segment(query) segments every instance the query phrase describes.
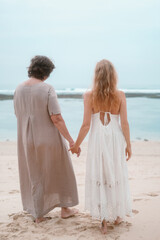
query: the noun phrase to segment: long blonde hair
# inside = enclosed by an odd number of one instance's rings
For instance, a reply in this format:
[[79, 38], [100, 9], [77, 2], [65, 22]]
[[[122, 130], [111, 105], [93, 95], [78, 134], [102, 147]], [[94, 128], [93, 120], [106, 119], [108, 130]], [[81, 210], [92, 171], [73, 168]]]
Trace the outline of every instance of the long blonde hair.
[[109, 61], [105, 59], [103, 59], [96, 64], [92, 90], [92, 104], [98, 108], [104, 108], [106, 105], [111, 107], [111, 102], [115, 102], [113, 103], [116, 104], [116, 93], [115, 95], [117, 88], [117, 74], [115, 69], [112, 63]]

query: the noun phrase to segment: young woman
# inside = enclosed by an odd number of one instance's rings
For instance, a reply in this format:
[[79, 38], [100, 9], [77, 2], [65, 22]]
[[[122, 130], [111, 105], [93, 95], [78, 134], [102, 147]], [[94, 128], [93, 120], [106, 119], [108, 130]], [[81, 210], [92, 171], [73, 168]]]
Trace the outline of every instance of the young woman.
[[[129, 128], [127, 117], [127, 111], [125, 94], [117, 89], [117, 75], [113, 65], [107, 60], [102, 60], [96, 64], [94, 80], [92, 90], [85, 93], [84, 98], [84, 119], [77, 139], [74, 145], [71, 149], [72, 153], [77, 153], [80, 145], [84, 139], [90, 128], [90, 122], [91, 124], [91, 129], [88, 144], [87, 164], [86, 175], [85, 209], [90, 211], [92, 217], [101, 219], [102, 224], [101, 229], [103, 234], [107, 233], [107, 221], [119, 224], [126, 215], [131, 215], [131, 204], [128, 181], [128, 177], [126, 160], [129, 160], [131, 156], [131, 148]], [[121, 123], [119, 123], [119, 117]]]

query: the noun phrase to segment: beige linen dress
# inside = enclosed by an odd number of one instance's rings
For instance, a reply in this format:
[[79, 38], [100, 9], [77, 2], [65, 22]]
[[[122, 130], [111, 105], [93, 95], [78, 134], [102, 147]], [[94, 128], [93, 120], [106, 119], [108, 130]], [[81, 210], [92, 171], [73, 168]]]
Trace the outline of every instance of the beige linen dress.
[[78, 204], [78, 198], [76, 181], [70, 157], [65, 139], [51, 121], [50, 115], [61, 113], [54, 88], [50, 85], [43, 82], [30, 86], [22, 84], [17, 87], [14, 96], [14, 106], [17, 119], [18, 143], [18, 156], [19, 168], [20, 184], [23, 208], [26, 211], [36, 218], [43, 216], [55, 207], [71, 207]]

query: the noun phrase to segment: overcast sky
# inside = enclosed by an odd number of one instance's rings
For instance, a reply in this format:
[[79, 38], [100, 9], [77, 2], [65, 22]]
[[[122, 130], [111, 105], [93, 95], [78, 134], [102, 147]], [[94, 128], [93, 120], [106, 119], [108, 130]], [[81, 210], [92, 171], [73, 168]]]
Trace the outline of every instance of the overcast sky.
[[56, 68], [48, 81], [57, 89], [69, 87], [73, 88], [77, 87], [82, 88], [90, 86], [93, 77], [93, 73], [96, 62], [104, 58], [111, 60], [116, 67], [119, 77], [119, 87], [124, 88], [160, 88], [160, 1], [152, 0], [48, 0], [0, 0], [0, 71], [1, 75], [0, 80], [0, 89], [11, 89], [15, 88], [17, 84], [27, 79], [27, 68], [31, 58], [35, 55], [45, 55], [49, 57], [54, 61]]

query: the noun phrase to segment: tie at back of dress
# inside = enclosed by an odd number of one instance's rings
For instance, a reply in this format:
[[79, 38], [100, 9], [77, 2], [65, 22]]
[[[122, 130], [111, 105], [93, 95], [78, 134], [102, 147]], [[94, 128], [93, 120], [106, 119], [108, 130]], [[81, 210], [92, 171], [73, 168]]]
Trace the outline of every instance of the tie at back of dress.
[[112, 114], [109, 112], [105, 112], [102, 111], [92, 114], [92, 119], [94, 123], [94, 121], [98, 122], [97, 121], [101, 123], [103, 126], [107, 126], [112, 122], [114, 123], [115, 122], [119, 124], [119, 114]]

